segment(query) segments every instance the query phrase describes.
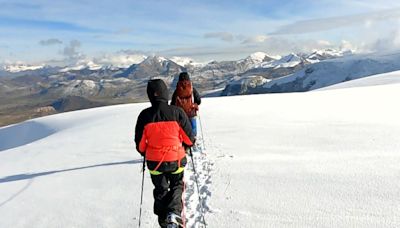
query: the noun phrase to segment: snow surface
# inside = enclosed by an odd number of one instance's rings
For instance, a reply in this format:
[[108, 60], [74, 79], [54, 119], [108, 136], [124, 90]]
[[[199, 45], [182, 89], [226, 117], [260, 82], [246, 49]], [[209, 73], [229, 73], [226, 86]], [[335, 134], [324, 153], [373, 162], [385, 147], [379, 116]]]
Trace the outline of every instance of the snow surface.
[[220, 96], [221, 92], [225, 89], [225, 87], [221, 87], [221, 88], [212, 89], [212, 90], [203, 91], [201, 94], [202, 97], [216, 97]]
[[[400, 227], [400, 110], [397, 105], [400, 94], [400, 84], [381, 85], [301, 93], [254, 95], [229, 97], [209, 98], [203, 100], [200, 114], [204, 138], [203, 153], [195, 153], [195, 163], [199, 176], [205, 219], [210, 227]], [[44, 117], [0, 129], [0, 227], [137, 227], [139, 211], [141, 175], [141, 158], [134, 148], [133, 137], [134, 126], [138, 113], [150, 104], [136, 104], [111, 106]], [[189, 227], [200, 227], [199, 219], [200, 209], [194, 184], [194, 176], [189, 163], [186, 172], [186, 213]], [[142, 221], [144, 227], [157, 227], [156, 218], [152, 213], [152, 185], [146, 170]]]
[[321, 90], [339, 89], [357, 87], [367, 86], [382, 85], [393, 84], [400, 83], [400, 71], [392, 71], [394, 72], [379, 74], [375, 75], [364, 78], [352, 80], [345, 82], [326, 87], [317, 90]]

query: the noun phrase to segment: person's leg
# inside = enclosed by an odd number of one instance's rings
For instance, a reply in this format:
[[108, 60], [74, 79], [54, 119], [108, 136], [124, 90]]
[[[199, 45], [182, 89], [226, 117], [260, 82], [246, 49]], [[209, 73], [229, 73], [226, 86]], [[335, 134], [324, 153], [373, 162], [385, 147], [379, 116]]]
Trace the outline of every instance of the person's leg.
[[196, 116], [191, 118], [190, 119], [190, 120], [192, 128], [192, 131], [196, 137], [197, 135], [197, 127]]
[[170, 199], [168, 192], [169, 185], [167, 177], [164, 173], [159, 175], [151, 175], [151, 178], [154, 185], [153, 195], [154, 197], [154, 214], [158, 215], [158, 219], [160, 227], [166, 227], [166, 220], [168, 209], [167, 211], [167, 206]]
[[183, 209], [182, 194], [184, 190], [184, 185], [183, 178], [184, 172], [182, 172], [178, 174], [170, 174], [172, 173], [167, 174], [170, 184], [169, 183], [170, 192], [171, 193], [169, 193], [171, 197], [169, 203], [168, 202], [167, 212], [171, 213], [171, 212], [177, 215], [181, 216], [182, 210]]

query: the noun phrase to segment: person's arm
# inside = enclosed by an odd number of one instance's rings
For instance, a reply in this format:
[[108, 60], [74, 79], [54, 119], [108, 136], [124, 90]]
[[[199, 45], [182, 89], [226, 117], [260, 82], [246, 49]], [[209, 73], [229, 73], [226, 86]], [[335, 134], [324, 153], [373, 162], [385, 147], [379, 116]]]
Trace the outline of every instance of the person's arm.
[[143, 143], [142, 143], [145, 124], [144, 117], [144, 111], [142, 111], [139, 115], [136, 123], [135, 130], [135, 136], [136, 150], [143, 156], [144, 156], [145, 150], [145, 148], [143, 148]]
[[200, 105], [201, 103], [201, 99], [200, 95], [196, 89], [194, 87], [193, 89], [193, 93], [194, 103], [197, 103], [195, 104]]
[[177, 98], [176, 89], [173, 94], [171, 99], [171, 103], [169, 104], [173, 105], [176, 105], [176, 96]]
[[184, 145], [189, 146], [189, 147], [194, 145], [195, 140], [195, 136], [192, 130], [191, 124], [189, 119], [185, 112], [181, 109], [178, 109], [179, 118], [180, 132], [182, 136]]

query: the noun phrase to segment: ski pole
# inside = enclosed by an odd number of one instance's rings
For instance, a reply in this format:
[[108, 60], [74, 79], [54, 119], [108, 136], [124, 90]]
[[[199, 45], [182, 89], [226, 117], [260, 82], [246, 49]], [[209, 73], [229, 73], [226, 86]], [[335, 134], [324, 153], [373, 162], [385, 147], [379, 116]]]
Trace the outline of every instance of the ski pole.
[[141, 192], [140, 210], [139, 215], [139, 228], [141, 227], [141, 219], [142, 209], [143, 197], [144, 181], [145, 165], [145, 157], [144, 155], [143, 160], [142, 173], [142, 177]]
[[204, 150], [206, 150], [205, 145], [205, 141], [203, 131], [203, 126], [200, 115], [200, 112], [198, 112], [200, 126], [202, 138], [202, 141]]
[[193, 171], [195, 175], [195, 181], [197, 188], [198, 195], [200, 207], [201, 212], [201, 216], [203, 220], [204, 225], [207, 226], [204, 215], [204, 211], [203, 204], [200, 194], [200, 190], [199, 186], [198, 175], [195, 168], [195, 165], [193, 157], [192, 149], [190, 146], [190, 155], [192, 163]]

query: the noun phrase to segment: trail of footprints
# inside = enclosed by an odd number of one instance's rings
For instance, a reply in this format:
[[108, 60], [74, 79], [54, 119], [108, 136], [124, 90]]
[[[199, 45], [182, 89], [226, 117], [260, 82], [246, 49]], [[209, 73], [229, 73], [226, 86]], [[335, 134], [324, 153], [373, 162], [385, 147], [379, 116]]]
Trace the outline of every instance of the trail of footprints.
[[196, 184], [196, 179], [191, 158], [188, 156], [188, 161], [187, 167], [185, 171], [185, 180], [186, 186], [185, 191], [185, 206], [186, 228], [199, 228], [204, 227], [203, 216], [204, 216], [211, 211], [208, 205], [208, 201], [211, 196], [210, 186], [212, 182], [212, 177], [211, 175], [213, 168], [214, 163], [210, 161], [205, 150], [202, 147], [202, 139], [197, 140], [197, 145], [193, 153], [193, 158], [196, 171], [198, 176], [197, 177], [198, 182], [201, 201], [199, 203], [199, 196]]

